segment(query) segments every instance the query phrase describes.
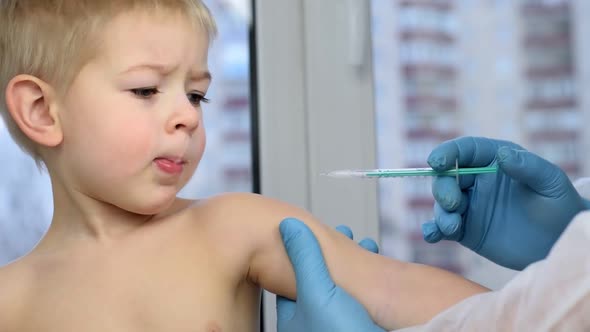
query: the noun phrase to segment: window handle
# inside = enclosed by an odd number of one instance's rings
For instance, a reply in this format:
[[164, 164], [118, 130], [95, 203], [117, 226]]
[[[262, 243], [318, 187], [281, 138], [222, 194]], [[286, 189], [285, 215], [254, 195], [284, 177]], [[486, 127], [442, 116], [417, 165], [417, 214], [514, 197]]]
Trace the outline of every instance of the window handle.
[[347, 0], [348, 10], [349, 44], [348, 55], [349, 64], [356, 67], [363, 67], [366, 63], [367, 57], [369, 53], [370, 37], [370, 0]]

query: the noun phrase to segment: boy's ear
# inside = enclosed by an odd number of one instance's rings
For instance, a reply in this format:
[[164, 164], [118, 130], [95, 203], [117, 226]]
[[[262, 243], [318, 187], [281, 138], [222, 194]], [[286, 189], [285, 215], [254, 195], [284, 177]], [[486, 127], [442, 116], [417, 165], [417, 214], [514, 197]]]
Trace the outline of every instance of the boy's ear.
[[57, 112], [55, 93], [52, 87], [43, 81], [31, 75], [17, 75], [9, 83], [6, 90], [6, 103], [10, 114], [23, 133], [35, 142], [41, 145], [49, 147], [54, 147], [60, 144], [63, 139], [63, 135]]

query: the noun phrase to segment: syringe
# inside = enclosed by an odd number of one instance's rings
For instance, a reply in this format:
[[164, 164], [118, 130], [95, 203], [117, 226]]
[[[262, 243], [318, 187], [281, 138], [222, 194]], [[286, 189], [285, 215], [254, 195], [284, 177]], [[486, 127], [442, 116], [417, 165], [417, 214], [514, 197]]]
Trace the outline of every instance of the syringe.
[[348, 170], [337, 170], [321, 174], [323, 175], [336, 178], [349, 178], [353, 177], [368, 178], [406, 177], [413, 176], [454, 176], [474, 174], [496, 173], [498, 169], [497, 165], [491, 165], [493, 166], [466, 168], [457, 168], [441, 172], [433, 170], [432, 168], [413, 168], [391, 169], [370, 169]]

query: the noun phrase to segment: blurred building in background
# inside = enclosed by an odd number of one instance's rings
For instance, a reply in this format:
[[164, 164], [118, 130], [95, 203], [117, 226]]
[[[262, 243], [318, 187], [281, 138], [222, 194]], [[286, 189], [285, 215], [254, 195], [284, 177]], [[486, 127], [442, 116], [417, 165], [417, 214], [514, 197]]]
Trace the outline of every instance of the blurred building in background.
[[[590, 110], [579, 92], [590, 86], [580, 78], [588, 65], [583, 62], [590, 57], [587, 42], [580, 38], [588, 29], [581, 13], [590, 14], [588, 2], [583, 0], [560, 1], [500, 0], [459, 1], [445, 0], [407, 0], [393, 1], [373, 0], [372, 4], [379, 168], [426, 167], [427, 154], [438, 144], [450, 138], [463, 135], [491, 136], [515, 141], [562, 167], [574, 179], [588, 173], [590, 160], [584, 154], [589, 141], [582, 124], [588, 122]], [[397, 258], [439, 266], [480, 280], [493, 269], [488, 286], [498, 286], [512, 273], [494, 268], [481, 268], [487, 263], [456, 243], [442, 242], [433, 247], [422, 240], [420, 224], [432, 218], [433, 200], [430, 187], [431, 178], [380, 181], [381, 238], [384, 253]]]
[[517, 9], [522, 20], [521, 51], [523, 58], [522, 79], [526, 88], [523, 101], [524, 138], [533, 151], [537, 152], [560, 166], [573, 178], [578, 177], [582, 171], [585, 160], [583, 158], [581, 135], [583, 112], [578, 101], [579, 84], [576, 80], [576, 67], [574, 62], [576, 50], [573, 37], [576, 22], [573, 18], [574, 3], [563, 1], [546, 4], [527, 0]]
[[213, 43], [209, 56], [209, 63], [213, 78], [208, 96], [212, 102], [203, 106], [205, 127], [207, 131], [207, 145], [204, 157], [194, 177], [181, 192], [183, 196], [195, 198], [222, 192], [252, 192], [252, 161], [250, 107], [250, 53], [249, 34], [251, 22], [250, 0], [206, 0], [205, 2], [212, 12], [217, 22], [219, 32], [217, 38]]

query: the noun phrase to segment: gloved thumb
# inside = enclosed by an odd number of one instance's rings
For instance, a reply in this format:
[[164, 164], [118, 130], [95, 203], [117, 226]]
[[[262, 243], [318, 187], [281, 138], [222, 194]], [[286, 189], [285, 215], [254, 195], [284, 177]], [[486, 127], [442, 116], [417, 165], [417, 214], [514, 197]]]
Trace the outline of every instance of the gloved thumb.
[[317, 298], [322, 296], [321, 293], [334, 291], [335, 285], [330, 275], [323, 256], [321, 250], [320, 246], [316, 238], [309, 228], [302, 222], [293, 218], [287, 218], [280, 223], [279, 228], [286, 251], [293, 266], [296, 278], [298, 298]]
[[560, 168], [548, 161], [535, 154], [525, 150], [519, 150], [505, 146], [501, 146], [497, 152], [497, 157], [500, 167], [507, 175], [523, 184], [528, 186], [532, 190], [540, 194], [554, 197], [560, 194], [560, 184], [567, 183], [566, 175]]

